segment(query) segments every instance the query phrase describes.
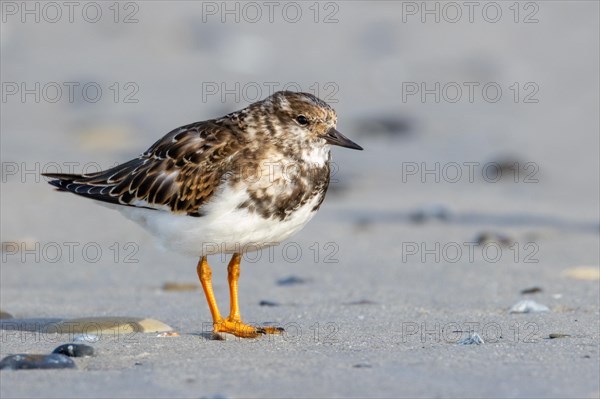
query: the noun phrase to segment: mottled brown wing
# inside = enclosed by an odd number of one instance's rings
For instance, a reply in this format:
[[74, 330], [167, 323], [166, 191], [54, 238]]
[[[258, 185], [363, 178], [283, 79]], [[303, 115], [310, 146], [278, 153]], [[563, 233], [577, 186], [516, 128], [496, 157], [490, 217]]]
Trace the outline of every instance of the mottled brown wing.
[[157, 209], [169, 209], [174, 212], [198, 216], [202, 214], [201, 207], [216, 191], [223, 180], [229, 165], [238, 152], [239, 142], [233, 131], [211, 121], [207, 121], [184, 126], [174, 130], [158, 141], [138, 158], [104, 171], [88, 175], [48, 174], [49, 178], [56, 178], [49, 183], [59, 188], [80, 195], [109, 203]]

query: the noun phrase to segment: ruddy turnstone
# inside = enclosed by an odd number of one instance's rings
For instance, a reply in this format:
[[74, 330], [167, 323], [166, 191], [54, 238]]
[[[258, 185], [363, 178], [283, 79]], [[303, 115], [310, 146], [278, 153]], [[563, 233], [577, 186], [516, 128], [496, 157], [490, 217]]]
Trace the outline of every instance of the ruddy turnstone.
[[[330, 144], [359, 150], [363, 149], [336, 130], [337, 114], [327, 103], [310, 94], [282, 91], [243, 109], [220, 118], [194, 123], [177, 128], [163, 137], [137, 158], [107, 170], [89, 174], [45, 174], [58, 189], [99, 201], [119, 211], [128, 218], [140, 224], [170, 249], [200, 257], [197, 272], [212, 315], [214, 332], [227, 332], [240, 337], [250, 338], [267, 333], [274, 334], [282, 332], [281, 328], [252, 326], [242, 323], [238, 302], [238, 281], [242, 254], [281, 242], [300, 230], [315, 214], [324, 199], [330, 180]], [[221, 316], [214, 295], [211, 280], [212, 272], [206, 256], [218, 253], [233, 254], [227, 269], [230, 294], [230, 314], [225, 318]]]

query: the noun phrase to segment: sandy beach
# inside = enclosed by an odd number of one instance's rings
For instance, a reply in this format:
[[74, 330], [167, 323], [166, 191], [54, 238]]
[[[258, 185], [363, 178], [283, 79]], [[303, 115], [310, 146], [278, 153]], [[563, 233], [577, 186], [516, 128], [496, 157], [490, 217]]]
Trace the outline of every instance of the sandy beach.
[[[75, 370], [0, 370], [1, 398], [54, 398], [431, 397], [598, 398], [600, 394], [600, 160], [599, 3], [585, 1], [479, 2], [471, 9], [464, 2], [329, 2], [265, 3], [180, 1], [78, 2], [71, 10], [63, 4], [1, 2], [1, 224], [0, 311], [0, 359], [13, 354], [49, 354], [58, 346], [81, 338], [96, 351], [93, 357], [74, 358]], [[286, 334], [247, 340], [231, 337], [223, 341], [210, 339], [211, 317], [195, 272], [196, 259], [162, 249], [148, 233], [112, 210], [75, 196], [54, 191], [40, 172], [90, 172], [130, 160], [175, 127], [235, 111], [280, 89], [308, 91], [329, 102], [338, 113], [338, 129], [365, 148], [361, 153], [333, 147], [332, 184], [320, 212], [300, 233], [278, 246], [243, 256], [239, 289], [242, 315], [247, 322], [285, 327]], [[161, 321], [178, 334], [120, 329], [89, 334], [57, 333], [56, 324], [70, 319], [124, 316]], [[221, 308], [228, 308], [227, 257], [212, 256], [213, 284]], [[536, 311], [527, 313], [510, 311], [521, 300]], [[480, 344], [458, 343], [477, 334]]]

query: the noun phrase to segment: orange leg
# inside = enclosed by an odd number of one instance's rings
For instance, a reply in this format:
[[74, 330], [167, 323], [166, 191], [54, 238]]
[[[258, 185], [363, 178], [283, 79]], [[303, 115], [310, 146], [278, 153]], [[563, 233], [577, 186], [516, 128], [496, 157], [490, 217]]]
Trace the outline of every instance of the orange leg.
[[198, 263], [197, 268], [197, 273], [204, 291], [213, 320], [215, 322], [222, 319], [217, 305], [212, 286], [212, 270], [208, 264], [206, 256], [203, 256]]
[[241, 321], [238, 299], [238, 283], [240, 272], [240, 266], [241, 258], [239, 254], [235, 253], [232, 257], [230, 262], [228, 266], [228, 279], [230, 295], [230, 313], [228, 319], [235, 321]]
[[[244, 326], [248, 326], [242, 322], [240, 314], [238, 299], [238, 283], [240, 272], [240, 267], [241, 257], [239, 253], [235, 253], [232, 258], [228, 266], [228, 279], [230, 294], [230, 313], [226, 321], [232, 322]], [[255, 329], [260, 333], [273, 334], [279, 334], [285, 331], [281, 328], [275, 327], [260, 327]]]
[[211, 282], [212, 272], [205, 256], [200, 259], [197, 268], [197, 272], [205, 294], [213, 320], [213, 330], [215, 333], [222, 332], [230, 333], [239, 337], [246, 338], [254, 338], [266, 333], [274, 334], [281, 333], [283, 329], [271, 327], [260, 328], [248, 325], [242, 322], [240, 315], [238, 300], [238, 281], [239, 277], [241, 256], [237, 253], [233, 255], [228, 267], [228, 279], [230, 291], [230, 315], [225, 319], [222, 318], [218, 309]]

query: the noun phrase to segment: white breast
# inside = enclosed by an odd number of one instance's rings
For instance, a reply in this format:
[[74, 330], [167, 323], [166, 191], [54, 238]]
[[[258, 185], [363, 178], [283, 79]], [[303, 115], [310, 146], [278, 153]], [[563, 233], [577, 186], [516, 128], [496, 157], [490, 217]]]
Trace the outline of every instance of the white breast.
[[195, 217], [156, 210], [123, 206], [117, 208], [123, 215], [141, 225], [157, 238], [167, 248], [194, 256], [201, 256], [219, 253], [248, 252], [280, 243], [303, 228], [317, 211], [313, 211], [319, 200], [319, 196], [314, 197], [293, 213], [284, 221], [274, 218], [265, 219], [257, 213], [238, 208], [239, 204], [249, 199], [246, 190], [233, 190], [228, 184], [221, 192], [217, 193], [203, 209], [204, 216]]

